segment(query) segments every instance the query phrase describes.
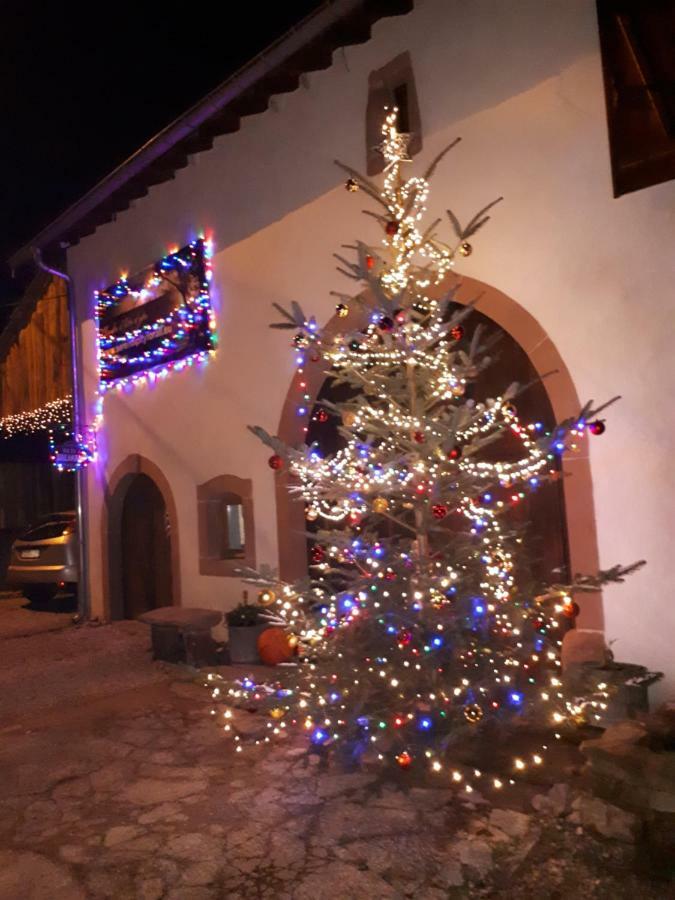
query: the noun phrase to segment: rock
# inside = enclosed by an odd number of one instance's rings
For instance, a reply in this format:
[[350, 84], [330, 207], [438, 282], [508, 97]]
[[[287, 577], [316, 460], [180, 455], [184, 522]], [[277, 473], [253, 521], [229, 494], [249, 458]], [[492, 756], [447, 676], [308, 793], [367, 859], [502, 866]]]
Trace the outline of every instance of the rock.
[[164, 894], [164, 882], [159, 878], [153, 878], [151, 879], [143, 880], [138, 883], [137, 892], [139, 900], [161, 900]]
[[52, 800], [37, 800], [31, 804], [27, 808], [24, 815], [24, 820], [28, 826], [37, 825], [40, 827], [46, 827], [55, 823], [61, 818], [61, 811], [59, 805]]
[[569, 807], [570, 799], [570, 792], [569, 785], [562, 783], [557, 783], [549, 790], [547, 794], [539, 794], [534, 796], [531, 802], [534, 809], [544, 815], [556, 817], [564, 815]]
[[466, 840], [460, 840], [453, 848], [453, 855], [464, 865], [475, 872], [482, 878], [489, 872], [493, 864], [493, 859], [492, 850], [486, 841], [475, 839], [468, 839]]
[[665, 702], [653, 713], [647, 717], [646, 724], [649, 733], [653, 740], [660, 745], [664, 750], [675, 751], [675, 702]]
[[181, 808], [178, 803], [163, 803], [153, 809], [140, 815], [138, 819], [139, 824], [144, 825], [149, 825], [166, 820], [180, 813]]
[[334, 900], [339, 896], [340, 900], [364, 900], [364, 898], [377, 898], [377, 900], [388, 900], [399, 896], [389, 884], [371, 871], [362, 871], [346, 863], [333, 861], [324, 866], [318, 871], [307, 875], [294, 885], [293, 900]]
[[59, 848], [59, 855], [65, 862], [75, 864], [84, 864], [90, 859], [90, 853], [86, 847], [76, 845], [66, 844]]
[[162, 838], [157, 835], [147, 835], [134, 840], [131, 849], [136, 853], [150, 853], [155, 851], [162, 845]]
[[605, 799], [627, 808], [648, 812], [675, 813], [675, 752], [657, 752], [640, 743], [648, 738], [638, 723], [620, 723], [612, 729], [608, 728], [601, 738], [583, 742], [580, 748], [587, 760], [593, 791]]
[[563, 640], [561, 658], [564, 672], [573, 666], [590, 662], [605, 665], [610, 658], [609, 651], [605, 644], [604, 637], [600, 632], [586, 630], [579, 628], [573, 628], [566, 633]]
[[190, 781], [178, 780], [164, 781], [156, 779], [140, 779], [131, 784], [118, 795], [118, 799], [138, 805], [155, 805], [165, 801], [174, 801], [204, 791], [208, 786], [206, 780], [194, 780]]
[[215, 881], [220, 870], [220, 862], [206, 860], [190, 866], [182, 873], [182, 881], [186, 884], [192, 886], [207, 885]]
[[622, 744], [635, 745], [647, 745], [649, 741], [649, 734], [645, 725], [635, 720], [625, 720], [608, 726], [599, 740], [604, 744], [609, 745], [618, 745]]
[[90, 782], [95, 791], [105, 791], [116, 790], [122, 786], [127, 779], [129, 767], [123, 763], [115, 762], [102, 768], [95, 772], [90, 777]]
[[223, 845], [221, 840], [207, 834], [193, 833], [182, 834], [171, 839], [166, 845], [166, 853], [177, 858], [197, 862], [212, 859], [221, 859], [223, 852]]
[[442, 883], [445, 888], [459, 887], [463, 885], [464, 880], [460, 863], [454, 860], [449, 860], [440, 866], [438, 873], [438, 880]]
[[122, 826], [114, 826], [107, 831], [104, 838], [104, 846], [108, 848], [112, 848], [132, 840], [143, 832], [135, 825], [124, 825]]
[[81, 777], [67, 780], [57, 785], [52, 792], [52, 796], [55, 800], [71, 798], [81, 798], [87, 795], [91, 790], [91, 783], [89, 777]]
[[323, 775], [319, 777], [316, 789], [317, 795], [323, 799], [328, 799], [348, 792], [355, 791], [369, 784], [374, 780], [374, 776], [361, 773], [348, 773], [344, 774], [335, 774]]
[[181, 886], [170, 891], [166, 896], [166, 900], [219, 900], [224, 896], [220, 893], [216, 894], [210, 889], [206, 887], [196, 887]]
[[573, 802], [572, 807], [578, 813], [581, 824], [584, 828], [591, 828], [603, 836], [627, 842], [634, 842], [637, 836], [639, 828], [639, 822], [636, 816], [604, 801], [586, 794], [580, 794]]
[[179, 759], [178, 755], [176, 753], [168, 751], [158, 751], [150, 755], [150, 762], [155, 764], [164, 765], [173, 765], [177, 763]]
[[66, 867], [55, 863], [41, 855], [31, 852], [0, 851], [0, 900], [52, 900], [86, 900], [85, 892], [75, 881]]
[[497, 828], [507, 835], [512, 838], [523, 838], [527, 833], [531, 825], [531, 821], [528, 815], [513, 810], [503, 809], [493, 809], [490, 814], [489, 821], [491, 827]]

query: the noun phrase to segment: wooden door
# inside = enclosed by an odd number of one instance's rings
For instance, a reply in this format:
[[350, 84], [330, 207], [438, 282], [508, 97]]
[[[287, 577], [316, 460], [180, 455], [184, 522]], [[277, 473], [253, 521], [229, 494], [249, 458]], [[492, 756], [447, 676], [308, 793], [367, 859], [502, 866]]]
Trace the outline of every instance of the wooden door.
[[162, 494], [152, 479], [145, 474], [135, 475], [124, 498], [121, 522], [121, 545], [123, 612], [124, 618], [134, 619], [151, 609], [172, 604], [171, 545], [166, 508]]

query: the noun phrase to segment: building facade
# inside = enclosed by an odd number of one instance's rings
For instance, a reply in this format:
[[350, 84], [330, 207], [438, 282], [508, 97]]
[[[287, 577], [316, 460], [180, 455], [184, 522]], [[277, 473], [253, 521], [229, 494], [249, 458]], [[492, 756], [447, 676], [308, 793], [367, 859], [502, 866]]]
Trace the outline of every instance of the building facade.
[[[582, 599], [577, 630], [612, 641], [616, 657], [668, 673], [660, 690], [672, 689], [675, 673], [671, 644], [675, 615], [669, 594], [671, 533], [675, 508], [670, 466], [675, 421], [667, 393], [675, 383], [675, 363], [671, 348], [675, 184], [668, 182], [613, 198], [596, 10], [591, 0], [518, 0], [517, 4], [421, 0], [406, 14], [378, 18], [364, 42], [333, 48], [329, 67], [301, 74], [295, 89], [273, 95], [259, 112], [241, 117], [238, 129], [215, 137], [210, 148], [187, 154], [187, 164], [68, 249], [67, 261], [78, 311], [86, 425], [100, 413], [96, 459], [87, 469], [86, 532], [91, 613], [106, 618], [128, 614], [123, 601], [142, 566], [165, 571], [153, 601], [227, 609], [240, 601], [245, 587], [235, 571], [243, 563], [268, 564], [294, 575], [304, 566], [303, 516], [287, 501], [283, 476], [268, 467], [269, 451], [246, 428], [254, 423], [291, 440], [303, 440], [302, 422], [295, 416], [296, 374], [288, 340], [267, 326], [274, 316], [271, 304], [297, 302], [324, 323], [336, 314], [333, 292], [349, 290], [331, 255], [356, 238], [377, 243], [378, 225], [360, 214], [364, 198], [346, 191], [336, 158], [362, 171], [378, 168], [372, 157], [373, 113], [385, 97], [402, 97], [416, 140], [413, 165], [426, 166], [442, 147], [461, 135], [462, 141], [440, 165], [432, 183], [429, 212], [441, 215], [450, 206], [462, 219], [501, 194], [504, 198], [461, 266], [460, 303], [481, 294], [477, 309], [511, 334], [539, 374], [557, 370], [544, 381], [556, 417], [574, 415], [586, 399], [623, 398], [608, 411], [606, 434], [588, 438], [564, 466], [566, 538], [572, 571], [591, 571], [644, 558], [648, 564], [624, 584]], [[186, 247], [203, 235], [212, 243], [210, 294], [218, 346], [205, 361], [101, 395], [95, 297], [126, 273], [142, 272], [173, 249]], [[308, 372], [309, 398], [316, 396], [324, 375]]]

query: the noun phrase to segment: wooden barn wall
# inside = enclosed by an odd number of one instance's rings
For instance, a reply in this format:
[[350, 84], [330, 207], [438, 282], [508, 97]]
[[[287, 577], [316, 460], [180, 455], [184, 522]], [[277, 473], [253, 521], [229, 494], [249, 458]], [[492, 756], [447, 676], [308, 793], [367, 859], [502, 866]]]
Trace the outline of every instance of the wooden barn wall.
[[66, 288], [63, 280], [52, 278], [37, 301], [27, 324], [23, 327], [0, 363], [0, 418], [16, 413], [29, 411], [71, 393], [71, 380], [70, 347]]

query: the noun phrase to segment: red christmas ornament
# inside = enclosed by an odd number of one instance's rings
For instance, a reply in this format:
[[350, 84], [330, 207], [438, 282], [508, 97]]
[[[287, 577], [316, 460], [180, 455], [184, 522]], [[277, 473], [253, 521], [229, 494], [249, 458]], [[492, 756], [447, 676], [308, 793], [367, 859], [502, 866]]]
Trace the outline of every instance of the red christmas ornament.
[[579, 605], [574, 601], [570, 603], [563, 605], [563, 613], [566, 617], [571, 619], [575, 618], [579, 615], [580, 609]]
[[606, 429], [604, 422], [600, 420], [596, 420], [589, 423], [588, 428], [591, 433], [598, 436], [603, 434]]
[[465, 328], [461, 325], [456, 325], [451, 329], [450, 333], [452, 338], [456, 341], [458, 341], [462, 339], [465, 333]]
[[370, 270], [374, 267], [375, 261], [374, 257], [368, 255], [365, 257], [365, 261], [367, 269]]
[[317, 564], [322, 563], [325, 557], [325, 550], [322, 546], [317, 544], [312, 548], [311, 553], [311, 557], [312, 563]]
[[418, 443], [424, 443], [425, 439], [425, 437], [423, 433], [419, 431], [415, 431], [413, 436], [415, 441]]
[[398, 232], [399, 228], [399, 223], [394, 220], [387, 222], [385, 229], [387, 235], [392, 236]]
[[268, 460], [268, 464], [273, 470], [277, 470], [281, 469], [283, 465], [283, 461], [282, 457], [277, 454], [273, 454]]
[[447, 452], [447, 458], [450, 460], [456, 460], [460, 458], [462, 454], [462, 449], [459, 445], [455, 445], [451, 450]]
[[329, 418], [329, 415], [326, 410], [321, 409], [317, 412], [316, 419], [318, 422], [323, 423], [327, 422]]
[[408, 629], [402, 629], [398, 632], [397, 639], [399, 646], [406, 646], [410, 644], [412, 640], [413, 636], [412, 632]]
[[349, 515], [350, 524], [355, 525], [359, 525], [362, 520], [362, 513], [356, 510], [352, 510]]
[[396, 574], [394, 571], [388, 570], [385, 575], [385, 579], [389, 581], [392, 581], [396, 579]]
[[448, 507], [442, 504], [437, 504], [432, 507], [432, 514], [436, 519], [440, 520], [446, 517], [448, 513]]
[[403, 751], [402, 753], [396, 756], [396, 760], [401, 768], [409, 768], [412, 762], [412, 757], [407, 751]]

